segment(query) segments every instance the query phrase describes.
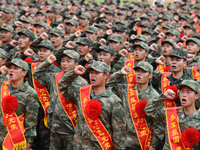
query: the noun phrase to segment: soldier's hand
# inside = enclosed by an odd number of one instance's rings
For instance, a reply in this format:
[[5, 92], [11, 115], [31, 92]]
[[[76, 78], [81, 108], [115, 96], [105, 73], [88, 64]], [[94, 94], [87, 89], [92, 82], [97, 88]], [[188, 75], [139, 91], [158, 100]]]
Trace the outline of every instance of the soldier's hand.
[[163, 65], [166, 63], [166, 58], [163, 56], [161, 56], [157, 58], [155, 62], [158, 64]]
[[113, 33], [111, 29], [107, 30], [106, 33], [107, 35], [111, 35]]
[[18, 41], [14, 40], [13, 39], [10, 43], [10, 46], [11, 44], [14, 48], [15, 47], [19, 44]]
[[76, 65], [74, 72], [78, 75], [83, 75], [85, 72], [86, 71], [84, 67], [80, 65], [78, 65], [77, 67]]
[[121, 69], [121, 73], [124, 75], [126, 75], [130, 74], [131, 70], [126, 66], [125, 66]]
[[129, 17], [133, 15], [132, 14], [129, 10], [128, 15]]
[[33, 50], [29, 48], [30, 49], [28, 49], [23, 53], [27, 56], [33, 56], [34, 55], [34, 51]]
[[105, 14], [103, 12], [100, 16], [100, 18], [104, 18], [105, 16]]
[[51, 64], [52, 64], [56, 61], [56, 57], [52, 54], [51, 54], [47, 57], [47, 61]]
[[48, 34], [45, 32], [44, 32], [39, 36], [43, 39], [41, 40], [46, 40], [48, 38]]
[[150, 145], [149, 150], [155, 150], [155, 149], [152, 145], [151, 147]]
[[100, 11], [101, 12], [105, 12], [106, 11], [105, 8], [101, 8]]
[[77, 16], [73, 16], [72, 19], [78, 22], [78, 17]]
[[176, 94], [173, 90], [169, 89], [166, 91], [165, 90], [164, 96], [168, 99], [174, 99], [176, 95]]
[[126, 49], [123, 49], [119, 51], [119, 54], [123, 57], [127, 57], [128, 53]]
[[6, 15], [5, 14], [4, 12], [0, 12], [0, 18], [2, 18]]
[[158, 51], [158, 46], [154, 43], [150, 45], [150, 50], [156, 52]]
[[136, 38], [136, 35], [132, 34], [130, 38], [133, 40]]
[[176, 29], [181, 33], [182, 31], [183, 33], [184, 28], [182, 27], [180, 27]]
[[20, 17], [20, 20], [25, 20], [26, 17], [23, 15]]
[[195, 57], [195, 55], [193, 54], [188, 54], [187, 57], [187, 62], [188, 62], [192, 61]]
[[128, 48], [130, 47], [130, 43], [126, 41], [125, 43], [124, 41], [124, 45], [127, 49]]
[[79, 31], [77, 31], [76, 30], [75, 35], [77, 38], [81, 36], [81, 32]]
[[34, 30], [33, 26], [29, 26], [27, 29], [32, 32], [34, 32]]
[[107, 26], [110, 30], [113, 26], [113, 24], [112, 23], [108, 23]]
[[162, 32], [160, 33], [159, 33], [158, 37], [162, 39], [165, 38], [165, 34]]
[[5, 65], [1, 67], [0, 68], [1, 75], [2, 73], [5, 77], [8, 73], [8, 69]]
[[97, 24], [98, 23], [94, 23], [91, 25], [95, 27]]
[[174, 16], [174, 20], [178, 21], [179, 19], [179, 17], [178, 16]]
[[88, 62], [91, 62], [89, 61], [93, 60], [93, 56], [89, 53], [88, 52], [85, 56], [85, 60]]
[[183, 41], [187, 41], [188, 39], [189, 38], [185, 35], [180, 39]]
[[157, 27], [154, 31], [155, 33], [159, 34], [161, 31], [161, 29]]
[[140, 22], [142, 20], [140, 18], [136, 18], [135, 21], [136, 22]]
[[99, 41], [101, 45], [106, 45], [107, 43], [105, 39], [103, 38], [101, 38], [100, 41]]
[[74, 49], [76, 46], [76, 44], [72, 41], [68, 41], [66, 45], [64, 46], [69, 49]]
[[16, 21], [15, 24], [17, 26], [22, 26], [24, 24], [20, 21]]
[[184, 47], [182, 43], [180, 41], [177, 45], [176, 43], [176, 48], [178, 49], [182, 49]]
[[65, 31], [65, 27], [62, 23], [58, 25], [57, 28], [57, 29]]
[[136, 26], [134, 26], [133, 29], [133, 31], [137, 31], [138, 27]]

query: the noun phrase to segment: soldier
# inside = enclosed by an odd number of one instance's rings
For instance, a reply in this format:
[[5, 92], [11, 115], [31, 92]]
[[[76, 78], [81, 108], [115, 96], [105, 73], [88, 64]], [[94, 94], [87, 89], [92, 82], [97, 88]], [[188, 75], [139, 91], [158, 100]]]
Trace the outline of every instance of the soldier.
[[[5, 107], [1, 107], [0, 115], [1, 119], [1, 123], [0, 124], [1, 128], [0, 141], [1, 144], [0, 149], [2, 149], [2, 145], [5, 149], [10, 149], [22, 147], [20, 148], [24, 150], [29, 149], [32, 143], [33, 143], [33, 139], [36, 135], [36, 126], [37, 122], [38, 110], [39, 107], [37, 94], [34, 89], [29, 86], [28, 82], [24, 82], [24, 78], [26, 74], [29, 69], [28, 64], [23, 61], [23, 60], [16, 58], [11, 60], [13, 61], [7, 63], [6, 65], [9, 69], [8, 68], [9, 81], [7, 81], [1, 82], [1, 105], [5, 105]], [[9, 120], [6, 124], [3, 125], [3, 119], [5, 122], [5, 118], [8, 112], [13, 113], [13, 117], [11, 114]], [[8, 107], [10, 108], [15, 107], [16, 110], [9, 112]], [[10, 104], [13, 100], [13, 106], [8, 105], [9, 102]], [[20, 123], [19, 120], [22, 121], [23, 124]], [[11, 140], [14, 142], [9, 142], [9, 140]], [[9, 134], [9, 136], [5, 135]], [[18, 139], [16, 142], [16, 138]]]
[[[176, 94], [170, 89], [161, 94], [159, 98], [155, 99], [151, 99], [147, 104], [145, 110], [148, 116], [152, 117], [153, 119], [161, 121], [164, 126], [165, 127], [157, 128], [165, 131], [165, 142], [163, 150], [164, 149], [184, 149], [189, 147], [193, 150], [195, 150], [199, 149], [199, 133], [200, 129], [199, 116], [199, 110], [196, 110], [195, 106], [195, 102], [199, 97], [199, 85], [196, 81], [190, 80], [184, 80], [178, 87], [179, 91], [180, 89], [179, 96], [182, 107], [165, 108], [162, 104], [165, 100], [170, 99], [174, 99], [174, 98]], [[195, 139], [195, 130], [197, 133], [197, 139]], [[188, 129], [192, 131], [193, 132], [187, 131]], [[193, 136], [189, 135], [193, 133]], [[183, 135], [187, 135], [189, 137], [187, 137]]]
[[36, 35], [39, 37], [42, 33], [46, 33], [48, 29], [48, 25], [44, 22], [42, 21], [38, 21], [38, 22], [34, 24], [34, 25], [36, 29]]
[[[50, 94], [50, 105], [48, 109], [48, 125], [49, 125], [51, 129], [50, 144], [50, 150], [62, 150], [71, 149], [72, 147], [74, 133], [74, 129], [76, 125], [77, 115], [76, 117], [77, 113], [76, 106], [68, 100], [63, 97], [60, 92], [58, 88], [58, 84], [61, 78], [64, 73], [68, 72], [78, 66], [79, 55], [76, 51], [72, 50], [65, 50], [61, 56], [61, 68], [63, 72], [57, 73], [55, 73], [47, 71], [54, 62], [56, 60], [55, 56], [51, 54], [51, 55], [48, 56], [47, 60], [38, 65], [38, 66], [34, 72], [34, 78], [40, 83], [50, 90], [49, 92]], [[79, 76], [77, 80], [73, 81], [72, 85], [76, 85], [83, 86], [87, 83], [83, 78]], [[70, 110], [67, 106], [71, 105]]]
[[81, 15], [79, 17], [79, 22], [80, 26], [78, 27], [78, 31], [82, 31], [81, 32], [86, 30], [90, 23], [91, 17], [92, 16], [88, 13], [81, 13]]
[[8, 46], [9, 46], [9, 45], [12, 40], [13, 35], [14, 31], [13, 27], [9, 25], [4, 25], [0, 27], [1, 34], [0, 32], [1, 40], [0, 47], [4, 49], [4, 48], [6, 49], [8, 49], [4, 47]]
[[[151, 135], [151, 126], [153, 122], [149, 117], [144, 114], [142, 114], [143, 109], [140, 105], [142, 104], [140, 103], [147, 103], [148, 100], [153, 99], [159, 96], [159, 95], [154, 88], [150, 85], [149, 84], [149, 80], [152, 78], [153, 74], [153, 68], [149, 63], [145, 62], [139, 62], [137, 66], [135, 68], [134, 66], [135, 74], [135, 79], [137, 84], [138, 85], [134, 86], [130, 84], [118, 84], [123, 75], [127, 75], [126, 76], [130, 74], [130, 70], [128, 67], [124, 67], [119, 71], [115, 73], [109, 78], [107, 82], [107, 86], [109, 86], [113, 87], [113, 91], [120, 97], [123, 103], [123, 107], [124, 107], [126, 111], [127, 129], [126, 134], [127, 138], [126, 143], [126, 149], [135, 149], [142, 149], [147, 146], [148, 148], [150, 145], [151, 140], [149, 140], [149, 139]], [[145, 131], [145, 138], [143, 138], [143, 134]], [[136, 99], [133, 102], [132, 99]], [[142, 109], [139, 112], [138, 109]], [[142, 124], [138, 124], [138, 123], [138, 122]], [[132, 76], [129, 77], [132, 78]]]
[[[87, 68], [90, 72], [90, 81], [91, 85], [85, 86], [80, 88], [80, 86], [74, 86], [71, 89], [71, 83], [75, 80], [78, 75], [82, 75], [85, 71], [84, 66], [78, 66], [73, 70], [63, 75], [59, 83], [59, 88], [62, 94], [72, 102], [76, 104], [77, 108], [77, 125], [75, 129], [74, 141], [74, 149], [124, 149], [125, 140], [124, 135], [125, 129], [124, 110], [122, 107], [121, 100], [110, 90], [105, 88], [105, 82], [110, 71], [109, 66], [102, 62], [95, 61]], [[112, 133], [112, 136], [109, 135]]]

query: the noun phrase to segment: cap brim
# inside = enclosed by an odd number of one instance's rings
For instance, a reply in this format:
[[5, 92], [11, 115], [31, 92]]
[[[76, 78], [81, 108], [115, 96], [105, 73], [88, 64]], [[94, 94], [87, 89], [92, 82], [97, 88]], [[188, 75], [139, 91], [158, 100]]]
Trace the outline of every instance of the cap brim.
[[177, 55], [171, 54], [170, 57], [177, 57], [183, 59], [184, 59], [184, 58]]
[[133, 68], [134, 70], [141, 69], [147, 72], [149, 72], [149, 71], [142, 67], [138, 66], [137, 66]]
[[88, 72], [89, 70], [89, 72], [93, 70], [97, 71], [98, 72], [102, 72], [102, 71], [98, 69], [91, 66], [90, 65], [87, 69]]
[[176, 87], [180, 90], [182, 87], [188, 87], [194, 91], [197, 92], [196, 90], [185, 84], [181, 84]]

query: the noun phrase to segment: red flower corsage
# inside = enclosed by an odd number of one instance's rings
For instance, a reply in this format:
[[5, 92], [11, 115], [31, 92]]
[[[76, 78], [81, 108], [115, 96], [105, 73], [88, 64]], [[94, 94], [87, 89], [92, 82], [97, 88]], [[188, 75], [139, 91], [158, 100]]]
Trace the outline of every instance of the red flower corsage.
[[198, 143], [199, 141], [200, 135], [198, 130], [194, 128], [190, 128], [186, 129], [186, 130], [182, 132], [181, 139], [183, 143], [186, 147], [192, 147]]
[[24, 61], [28, 63], [33, 63], [33, 62], [32, 58], [28, 57], [24, 60]]
[[173, 99], [169, 99], [173, 101], [174, 100], [178, 99], [178, 88], [174, 85], [172, 85], [167, 87], [166, 88], [165, 92], [166, 91], [169, 89], [173, 90], [176, 94], [174, 98]]
[[97, 100], [92, 100], [88, 101], [85, 108], [85, 112], [87, 117], [93, 119], [94, 120], [98, 118], [102, 110], [102, 106], [100, 102]]
[[3, 98], [1, 103], [2, 107], [4, 113], [9, 114], [13, 113], [17, 108], [18, 106], [18, 102], [17, 98], [11, 95], [8, 95]]
[[144, 109], [145, 109], [145, 107], [148, 101], [143, 100], [138, 102], [137, 101], [135, 108], [137, 114], [141, 117], [146, 117], [147, 116]]

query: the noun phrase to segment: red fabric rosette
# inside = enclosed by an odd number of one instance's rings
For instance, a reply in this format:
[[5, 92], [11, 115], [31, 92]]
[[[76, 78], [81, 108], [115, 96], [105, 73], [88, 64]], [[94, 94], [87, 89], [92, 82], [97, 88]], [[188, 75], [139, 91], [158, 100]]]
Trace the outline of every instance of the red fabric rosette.
[[143, 100], [138, 102], [137, 101], [135, 108], [137, 114], [141, 117], [146, 117], [147, 116], [144, 109], [145, 109], [145, 107], [148, 101]]
[[24, 61], [28, 63], [33, 63], [33, 62], [32, 58], [28, 57], [24, 60]]
[[198, 143], [200, 138], [200, 134], [198, 130], [194, 128], [190, 128], [186, 129], [186, 130], [182, 132], [181, 139], [183, 143], [186, 147], [190, 147], [190, 148], [197, 144]]
[[166, 66], [164, 69], [164, 72], [168, 72], [170, 68], [170, 66]]
[[40, 89], [44, 87], [45, 86], [39, 83], [39, 82], [35, 80], [35, 84], [39, 89], [40, 87]]
[[8, 95], [3, 98], [1, 103], [3, 111], [5, 114], [10, 114], [14, 112], [16, 111], [14, 110], [16, 110], [18, 106], [18, 102], [17, 98], [11, 95]]
[[98, 118], [102, 110], [102, 106], [100, 102], [97, 100], [92, 100], [88, 101], [85, 108], [85, 112], [87, 117], [93, 119], [94, 120]]
[[169, 99], [173, 101], [177, 99], [178, 99], [178, 88], [174, 85], [170, 85], [172, 86], [167, 86], [165, 90], [166, 91], [169, 89], [173, 90], [176, 94], [174, 98], [173, 99]]

